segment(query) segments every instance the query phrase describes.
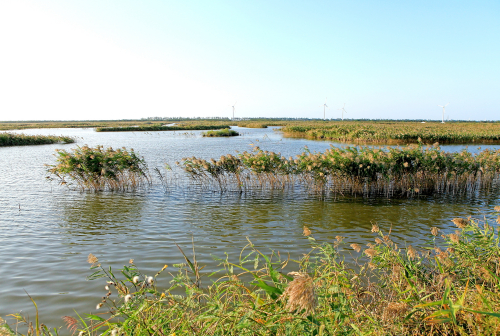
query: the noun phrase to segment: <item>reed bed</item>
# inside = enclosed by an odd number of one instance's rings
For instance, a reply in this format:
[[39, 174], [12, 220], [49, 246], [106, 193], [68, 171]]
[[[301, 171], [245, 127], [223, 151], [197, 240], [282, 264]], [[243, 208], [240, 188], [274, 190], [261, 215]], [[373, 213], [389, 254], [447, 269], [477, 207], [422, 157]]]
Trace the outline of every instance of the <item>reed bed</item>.
[[132, 149], [129, 151], [125, 148], [115, 150], [111, 147], [106, 149], [102, 146], [92, 147], [84, 146], [67, 151], [63, 150], [56, 150], [56, 155], [57, 163], [54, 165], [48, 165], [48, 172], [60, 180], [61, 184], [67, 184], [66, 178], [71, 184], [75, 184], [81, 190], [101, 191], [105, 190], [118, 191], [134, 190], [141, 186], [151, 183], [146, 164], [144, 159], [139, 157]]
[[197, 125], [175, 126], [151, 125], [153, 126], [142, 126], [110, 127], [100, 127], [96, 128], [96, 132], [133, 132], [156, 131], [179, 131], [202, 130], [227, 129], [231, 127], [228, 125]]
[[442, 123], [431, 122], [427, 123], [415, 122], [377, 122], [355, 121], [348, 121], [346, 122], [336, 122], [312, 123], [290, 124], [282, 128], [285, 136], [298, 137], [302, 137], [314, 139], [325, 139], [334, 141], [345, 142], [386, 143], [416, 143], [420, 142], [431, 143], [437, 142], [442, 143], [500, 143], [500, 125], [497, 123], [468, 123], [464, 122]]
[[433, 146], [411, 145], [400, 147], [370, 148], [362, 147], [331, 148], [322, 153], [303, 152], [295, 157], [286, 158], [277, 153], [262, 150], [256, 146], [252, 152], [245, 152], [235, 156], [228, 154], [217, 159], [205, 160], [194, 157], [177, 162], [195, 182], [207, 187], [216, 187], [222, 191], [231, 190], [247, 191], [258, 188], [263, 189], [289, 189], [302, 185], [312, 192], [372, 196], [412, 196], [422, 194], [453, 194], [472, 193], [497, 186], [500, 169], [500, 150], [484, 150], [475, 155], [465, 150], [458, 153], [446, 153], [437, 144]]
[[229, 129], [224, 129], [216, 131], [212, 130], [205, 132], [202, 133], [203, 137], [225, 137], [238, 136], [240, 135], [237, 131]]
[[43, 135], [30, 135], [15, 133], [4, 132], [0, 132], [0, 146], [16, 146], [35, 145], [50, 144], [61, 143], [66, 144], [76, 142], [73, 138], [65, 136]]
[[[314, 238], [310, 229], [304, 227], [303, 234], [313, 248], [299, 260], [292, 260], [276, 251], [263, 253], [250, 242], [238, 256], [219, 258], [220, 270], [208, 275], [202, 272], [203, 267], [197, 261], [194, 247], [191, 257], [179, 247], [184, 257], [182, 263], [172, 265], [178, 270], [167, 275], [170, 285], [163, 288], [166, 264], [154, 275], [143, 274], [132, 260], [118, 273], [101, 265], [97, 257], [91, 254], [87, 257], [93, 272], [88, 279], [103, 281], [104, 294], [97, 300], [95, 313], [77, 318], [66, 316], [64, 319], [70, 332], [81, 335], [337, 335], [500, 335], [500, 240], [493, 216], [480, 221], [469, 218], [456, 218], [452, 220], [458, 229], [453, 233], [445, 233], [434, 227], [429, 230], [427, 243], [420, 247], [396, 244], [391, 237], [391, 231], [383, 232], [375, 223], [372, 228], [373, 242], [363, 246], [339, 236], [332, 242], [322, 242]], [[56, 335], [57, 329], [53, 332], [37, 320], [34, 324], [21, 314], [14, 314], [18, 324], [28, 326], [27, 335]], [[352, 262], [346, 262], [346, 256], [350, 257]]]

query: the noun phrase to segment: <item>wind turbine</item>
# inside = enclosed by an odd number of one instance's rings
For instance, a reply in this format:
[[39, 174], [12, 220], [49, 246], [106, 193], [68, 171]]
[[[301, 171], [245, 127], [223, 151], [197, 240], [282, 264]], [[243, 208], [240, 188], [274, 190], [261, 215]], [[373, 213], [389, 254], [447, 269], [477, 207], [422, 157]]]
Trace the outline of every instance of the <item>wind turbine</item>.
[[344, 102], [344, 106], [341, 108], [337, 110], [341, 110], [342, 112], [342, 120], [344, 120], [344, 112], [347, 113], [345, 109], [345, 104]]
[[445, 108], [449, 103], [443, 106], [442, 105], [438, 105], [438, 106], [443, 108], [443, 110], [442, 123], [446, 123], [444, 122]]
[[322, 119], [326, 120], [326, 108], [328, 108], [328, 105], [327, 107], [326, 102], [327, 98], [325, 98], [325, 102], [322, 106], [321, 104], [320, 107], [323, 106], [324, 108], [324, 118]]
[[234, 120], [235, 116], [234, 118], [235, 109], [236, 101], [232, 106], [232, 112], [233, 112], [232, 116], [232, 120]]

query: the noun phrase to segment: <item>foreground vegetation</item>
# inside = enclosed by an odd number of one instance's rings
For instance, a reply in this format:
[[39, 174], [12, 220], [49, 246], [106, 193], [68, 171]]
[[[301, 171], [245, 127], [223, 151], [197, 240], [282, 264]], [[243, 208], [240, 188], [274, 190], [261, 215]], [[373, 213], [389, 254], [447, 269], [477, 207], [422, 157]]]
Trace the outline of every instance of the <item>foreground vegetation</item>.
[[0, 132], [0, 146], [13, 146], [36, 145], [48, 144], [61, 143], [66, 144], [75, 142], [74, 138], [64, 136], [42, 135], [30, 135], [4, 132]]
[[213, 131], [213, 130], [202, 133], [203, 137], [222, 137], [239, 136], [240, 134], [236, 131], [229, 129], [222, 129], [224, 130]]
[[104, 149], [103, 146], [92, 147], [85, 146], [75, 148], [70, 151], [62, 150], [56, 150], [56, 155], [57, 163], [54, 165], [48, 165], [48, 172], [59, 179], [62, 184], [66, 184], [68, 180], [82, 190], [104, 191], [102, 190], [119, 191], [134, 189], [150, 182], [145, 161], [136, 154], [133, 149], [129, 151], [124, 148], [115, 150], [111, 148]]
[[468, 123], [464, 122], [442, 123], [430, 122], [432, 123], [406, 122], [383, 122], [348, 121], [344, 122], [327, 122], [323, 124], [317, 123], [310, 123], [304, 122], [298, 125], [294, 125], [290, 124], [281, 129], [286, 136], [303, 137], [313, 139], [323, 139], [342, 142], [387, 143], [415, 143], [419, 142], [432, 143], [436, 142], [443, 143], [500, 143], [500, 125], [496, 123]]
[[245, 152], [237, 156], [229, 155], [223, 156], [218, 160], [205, 160], [194, 157], [184, 159], [178, 163], [196, 182], [209, 187], [215, 186], [221, 190], [249, 190], [254, 188], [285, 189], [302, 185], [313, 191], [343, 194], [398, 196], [412, 196], [416, 194], [474, 192], [482, 188], [490, 188], [500, 172], [500, 151], [485, 150], [475, 155], [465, 150], [458, 153], [447, 153], [438, 146], [409, 145], [404, 147], [386, 148], [350, 147], [342, 148], [332, 147], [322, 153], [312, 153], [308, 151], [294, 157], [285, 158], [278, 153], [260, 150], [257, 146], [253, 152]]
[[[236, 256], [220, 259], [220, 271], [203, 276], [194, 251], [190, 258], [181, 248], [185, 263], [173, 265], [179, 272], [169, 274], [170, 285], [167, 289], [157, 286], [167, 265], [163, 266], [153, 277], [143, 274], [132, 261], [118, 274], [100, 264], [98, 258], [91, 254], [88, 259], [93, 273], [89, 276], [90, 280], [104, 279], [105, 295], [97, 302], [96, 313], [81, 317], [64, 317], [69, 330], [84, 335], [427, 335], [500, 335], [500, 238], [493, 222], [456, 218], [452, 222], [458, 227], [454, 233], [445, 233], [434, 227], [430, 229], [427, 243], [420, 247], [399, 245], [391, 240], [391, 231], [383, 232], [375, 223], [371, 229], [375, 240], [366, 247], [344, 241], [343, 237], [337, 236], [335, 242], [322, 242], [313, 238], [309, 229], [304, 226], [304, 232], [313, 248], [299, 260], [292, 260], [275, 251], [265, 255], [250, 242], [235, 261]], [[29, 326], [27, 335], [55, 335], [58, 330], [51, 331], [37, 320], [34, 324], [21, 315], [14, 315], [19, 323]]]

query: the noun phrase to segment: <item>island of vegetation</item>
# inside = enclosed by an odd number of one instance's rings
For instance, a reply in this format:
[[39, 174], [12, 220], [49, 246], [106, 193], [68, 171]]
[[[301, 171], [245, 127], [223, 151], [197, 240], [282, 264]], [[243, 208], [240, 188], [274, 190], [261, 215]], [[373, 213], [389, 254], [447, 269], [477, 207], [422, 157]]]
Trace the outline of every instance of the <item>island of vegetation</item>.
[[65, 136], [43, 135], [28, 135], [20, 133], [0, 132], [0, 146], [14, 146], [35, 145], [52, 144], [59, 143], [66, 144], [76, 142], [73, 138]]
[[217, 130], [217, 131], [212, 130], [205, 132], [202, 133], [203, 137], [223, 137], [238, 136], [240, 135], [237, 131], [229, 129], [225, 129], [221, 130]]

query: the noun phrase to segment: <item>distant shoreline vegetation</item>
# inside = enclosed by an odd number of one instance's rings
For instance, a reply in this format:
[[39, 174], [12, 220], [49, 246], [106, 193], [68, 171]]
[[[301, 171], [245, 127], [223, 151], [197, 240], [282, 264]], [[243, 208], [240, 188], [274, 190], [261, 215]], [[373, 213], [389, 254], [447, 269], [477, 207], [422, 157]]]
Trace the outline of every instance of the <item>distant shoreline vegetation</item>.
[[236, 131], [229, 129], [224, 129], [220, 130], [216, 130], [218, 131], [212, 130], [205, 132], [203, 132], [203, 137], [224, 137], [239, 136], [240, 134]]
[[430, 123], [422, 122], [418, 123], [414, 122], [359, 122], [348, 121], [344, 122], [326, 122], [322, 125], [319, 123], [303, 123], [299, 125], [289, 125], [282, 128], [284, 135], [288, 137], [298, 137], [312, 139], [321, 139], [342, 142], [347, 142], [397, 144], [418, 143], [420, 142], [431, 143], [439, 142], [440, 144], [451, 143], [500, 143], [500, 126], [495, 123]]
[[50, 144], [61, 143], [65, 144], [74, 143], [75, 141], [73, 138], [65, 136], [43, 135], [31, 135], [11, 133], [4, 132], [0, 132], [0, 147], [9, 146], [16, 146], [37, 145]]
[[203, 130], [228, 129], [231, 127], [228, 125], [189, 125], [187, 126], [141, 126], [133, 127], [135, 126], [121, 127], [100, 127], [96, 128], [96, 132], [130, 132], [153, 131], [180, 131]]

